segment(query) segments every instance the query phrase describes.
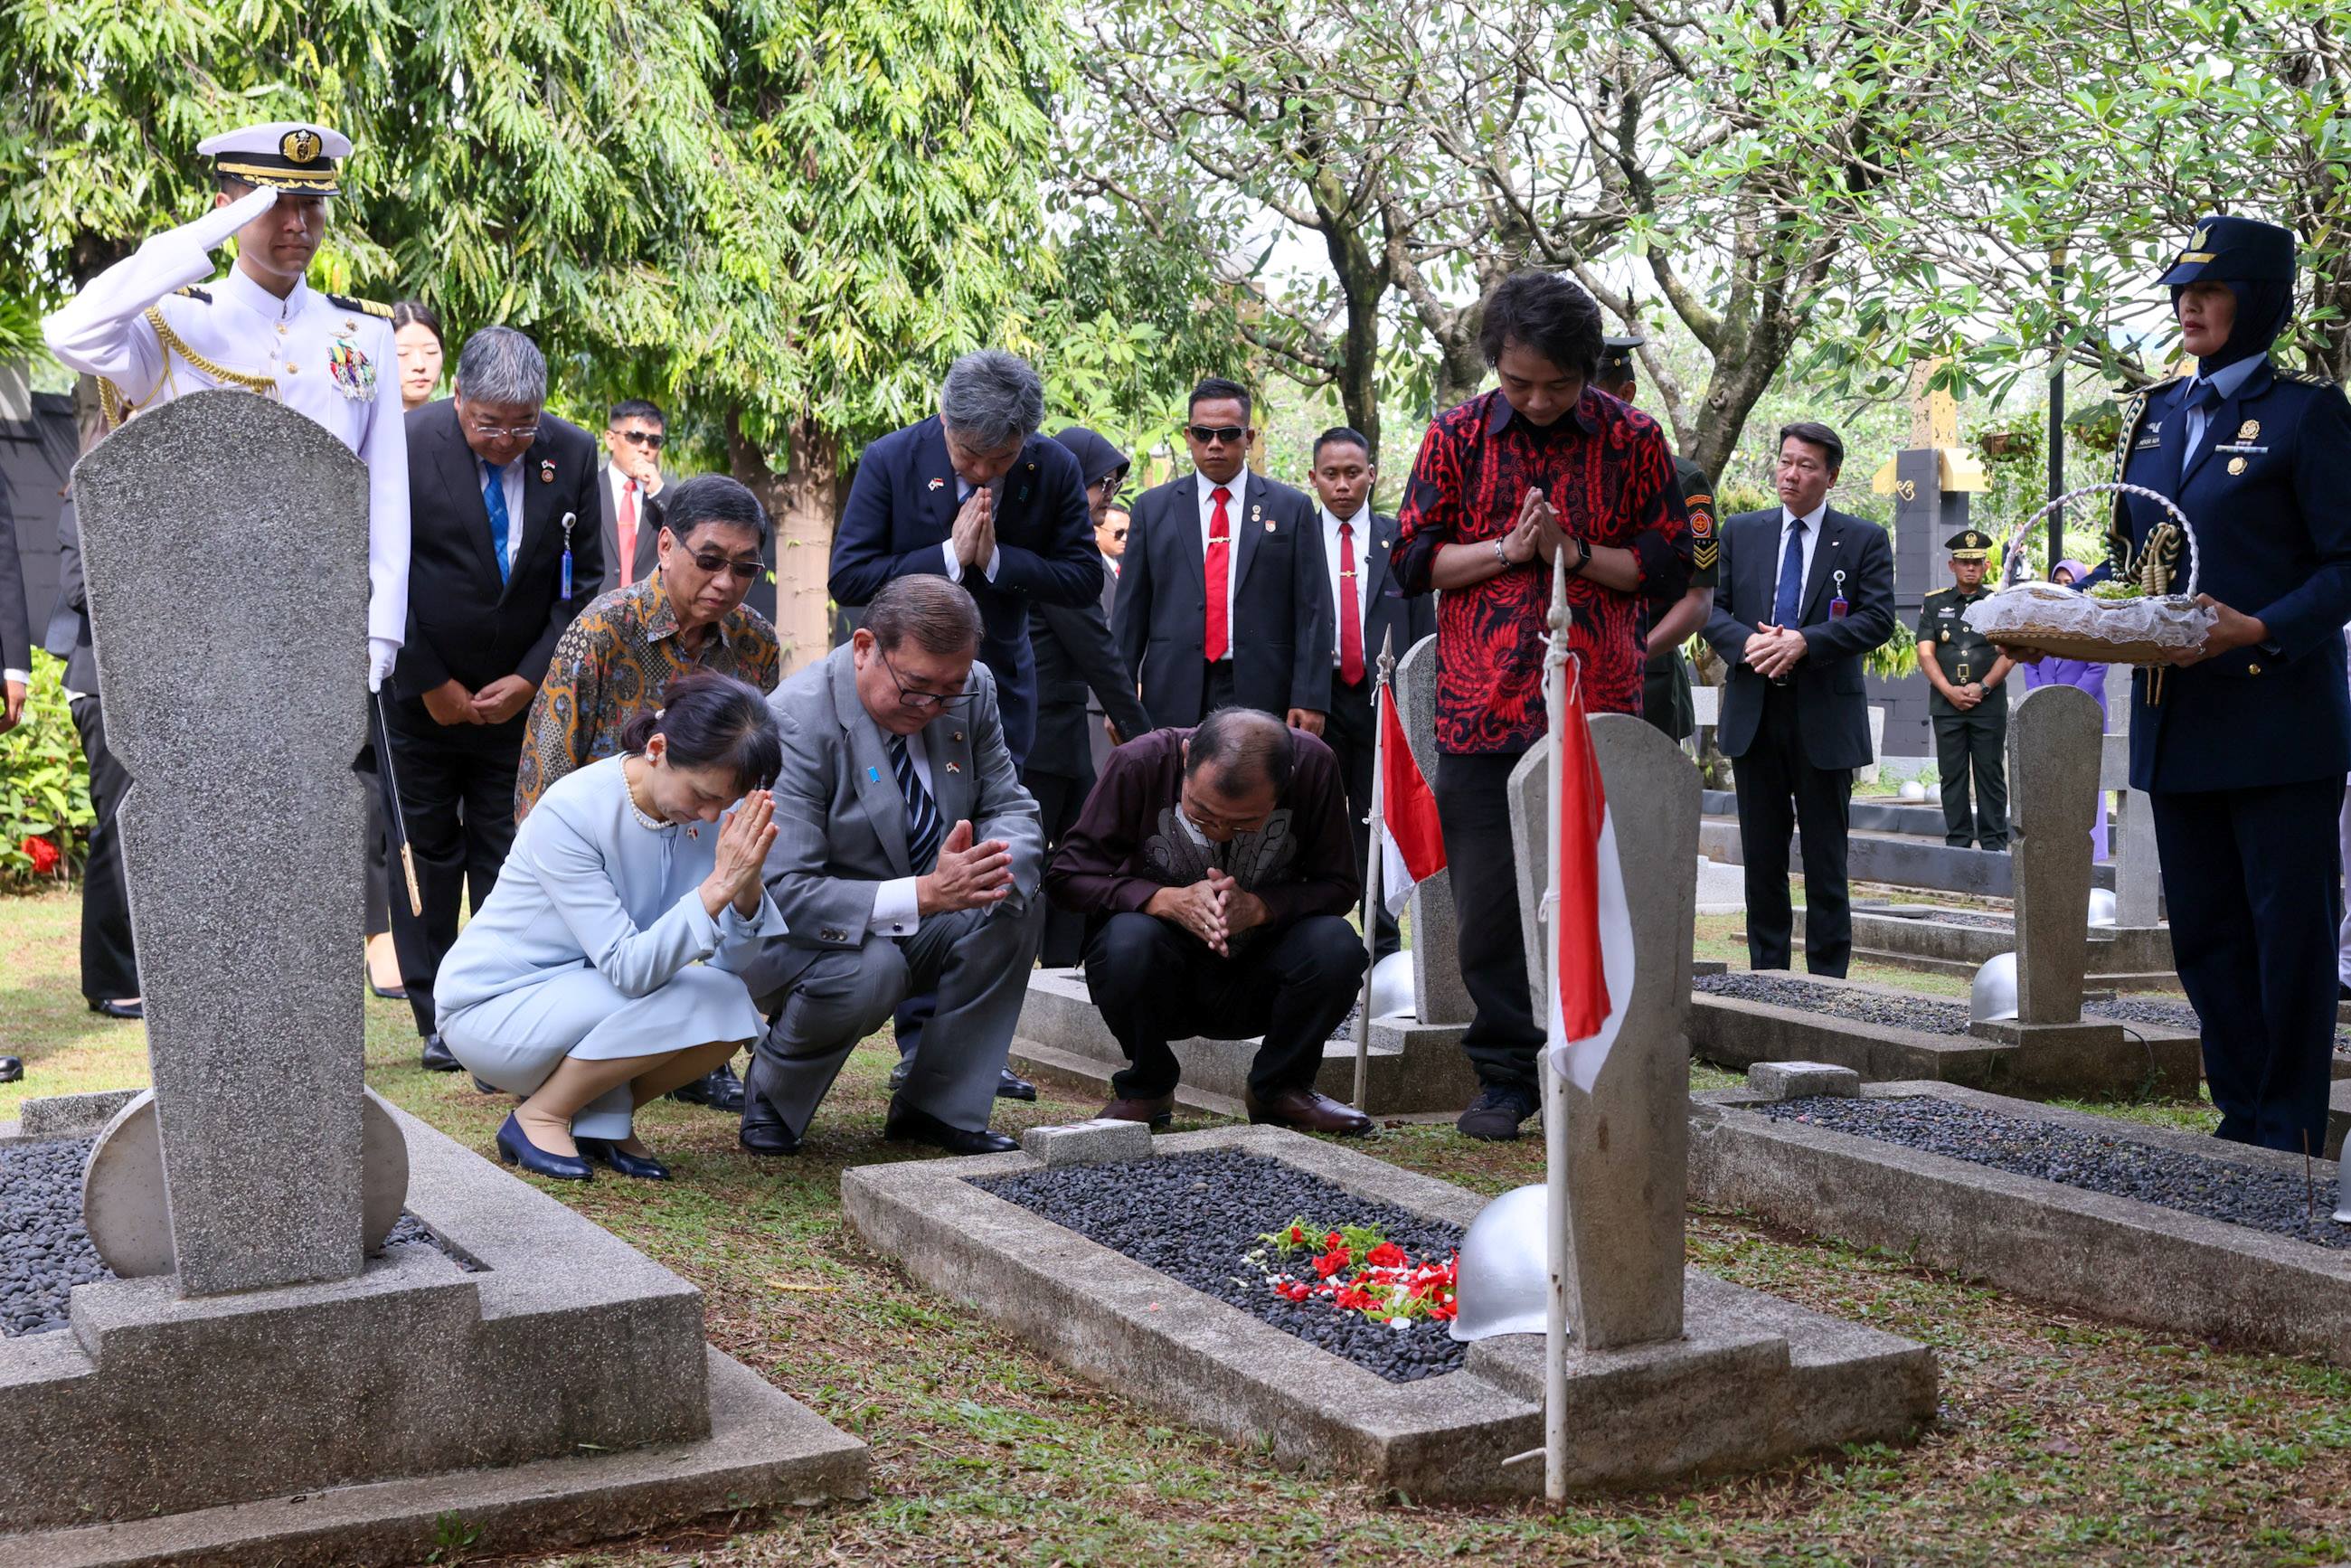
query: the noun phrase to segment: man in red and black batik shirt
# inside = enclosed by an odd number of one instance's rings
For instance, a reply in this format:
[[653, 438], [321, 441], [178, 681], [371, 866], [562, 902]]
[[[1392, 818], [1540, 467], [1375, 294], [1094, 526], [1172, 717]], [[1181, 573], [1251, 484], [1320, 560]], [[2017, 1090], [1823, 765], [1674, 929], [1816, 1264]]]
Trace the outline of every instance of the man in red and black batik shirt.
[[1654, 420], [1590, 386], [1603, 346], [1599, 308], [1579, 286], [1557, 275], [1524, 271], [1507, 279], [1487, 305], [1480, 343], [1500, 385], [1438, 416], [1426, 433], [1402, 505], [1393, 566], [1405, 596], [1439, 590], [1435, 786], [1458, 913], [1460, 967], [1476, 1012], [1463, 1042], [1482, 1090], [1457, 1124], [1470, 1137], [1510, 1140], [1538, 1103], [1535, 1059], [1546, 1035], [1533, 1015], [1522, 946], [1506, 783], [1520, 757], [1547, 735], [1542, 668], [1553, 556], [1563, 550], [1584, 705], [1592, 712], [1641, 713], [1645, 666], [1645, 601], [1685, 592], [1694, 546], [1666, 437]]

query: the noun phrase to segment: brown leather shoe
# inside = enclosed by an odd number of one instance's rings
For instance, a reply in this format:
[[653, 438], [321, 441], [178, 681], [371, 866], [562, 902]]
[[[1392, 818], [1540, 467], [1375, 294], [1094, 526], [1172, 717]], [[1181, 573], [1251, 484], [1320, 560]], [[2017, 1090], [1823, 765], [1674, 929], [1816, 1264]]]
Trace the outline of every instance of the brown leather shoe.
[[1164, 1129], [1172, 1123], [1175, 1102], [1172, 1092], [1164, 1095], [1145, 1097], [1120, 1097], [1113, 1099], [1098, 1113], [1098, 1119], [1126, 1121], [1143, 1123], [1155, 1130]]
[[1301, 1131], [1343, 1135], [1366, 1134], [1374, 1126], [1370, 1118], [1353, 1108], [1308, 1088], [1288, 1090], [1261, 1103], [1250, 1095], [1243, 1100], [1251, 1124], [1274, 1124]]

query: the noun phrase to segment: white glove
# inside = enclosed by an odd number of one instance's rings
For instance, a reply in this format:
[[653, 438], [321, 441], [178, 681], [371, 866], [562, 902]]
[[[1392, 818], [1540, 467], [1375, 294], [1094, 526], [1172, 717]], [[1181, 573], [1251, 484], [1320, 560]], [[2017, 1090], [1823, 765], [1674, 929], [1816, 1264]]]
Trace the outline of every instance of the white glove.
[[188, 233], [208, 252], [225, 243], [243, 227], [273, 207], [281, 193], [277, 187], [257, 186], [244, 196], [224, 207], [216, 207], [186, 226]]
[[369, 688], [371, 693], [379, 691], [382, 683], [392, 673], [401, 643], [390, 639], [371, 636], [368, 639], [370, 649], [370, 667]]

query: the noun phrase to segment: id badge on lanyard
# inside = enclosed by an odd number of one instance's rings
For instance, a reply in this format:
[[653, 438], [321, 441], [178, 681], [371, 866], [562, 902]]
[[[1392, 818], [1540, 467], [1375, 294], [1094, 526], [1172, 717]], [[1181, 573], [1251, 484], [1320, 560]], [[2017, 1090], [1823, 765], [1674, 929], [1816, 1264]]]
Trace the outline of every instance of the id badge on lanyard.
[[1845, 573], [1840, 570], [1833, 572], [1833, 594], [1828, 606], [1828, 616], [1833, 620], [1844, 618], [1849, 614], [1850, 605], [1842, 591], [1842, 585]]
[[572, 602], [574, 596], [573, 557], [571, 543], [572, 534], [577, 520], [575, 513], [566, 512], [561, 520], [564, 542], [560, 563], [559, 599], [566, 603]]

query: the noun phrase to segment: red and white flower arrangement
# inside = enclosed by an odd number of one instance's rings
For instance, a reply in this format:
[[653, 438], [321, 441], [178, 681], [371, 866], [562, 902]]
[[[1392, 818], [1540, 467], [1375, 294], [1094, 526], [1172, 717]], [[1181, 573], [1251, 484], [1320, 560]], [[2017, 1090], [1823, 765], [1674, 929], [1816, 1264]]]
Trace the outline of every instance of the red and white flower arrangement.
[[1336, 1311], [1357, 1313], [1402, 1332], [1421, 1322], [1447, 1322], [1455, 1318], [1457, 1254], [1438, 1260], [1415, 1260], [1375, 1226], [1325, 1227], [1299, 1217], [1280, 1229], [1259, 1236], [1261, 1246], [1245, 1256], [1258, 1268], [1275, 1294], [1293, 1302], [1324, 1300]]

